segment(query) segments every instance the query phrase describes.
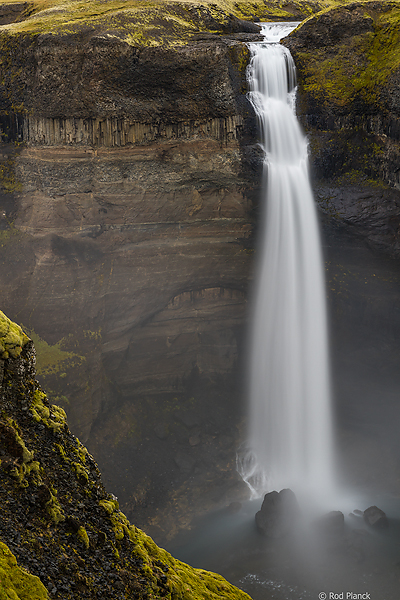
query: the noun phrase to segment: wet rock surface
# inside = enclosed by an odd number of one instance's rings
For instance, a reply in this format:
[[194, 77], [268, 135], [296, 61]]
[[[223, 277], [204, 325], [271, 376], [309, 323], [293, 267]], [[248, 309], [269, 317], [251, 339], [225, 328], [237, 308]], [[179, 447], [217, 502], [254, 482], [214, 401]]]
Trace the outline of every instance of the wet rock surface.
[[365, 522], [370, 526], [377, 529], [384, 528], [388, 527], [389, 523], [386, 515], [384, 511], [375, 506], [371, 506], [364, 511], [363, 516]]
[[278, 539], [294, 533], [299, 514], [299, 509], [296, 497], [290, 489], [284, 489], [279, 492], [275, 491], [269, 493], [265, 495], [260, 511], [256, 513], [255, 520], [258, 530], [266, 537], [274, 539]]

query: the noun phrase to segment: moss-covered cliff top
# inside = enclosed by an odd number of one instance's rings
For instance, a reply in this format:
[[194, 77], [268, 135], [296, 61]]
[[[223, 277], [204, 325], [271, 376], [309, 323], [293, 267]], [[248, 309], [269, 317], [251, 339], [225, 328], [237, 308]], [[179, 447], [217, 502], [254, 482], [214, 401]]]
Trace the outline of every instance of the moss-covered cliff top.
[[[12, 330], [19, 332], [23, 347], [18, 356], [3, 357], [0, 372], [0, 566], [1, 598], [72, 600], [124, 600], [128, 598], [146, 600], [251, 600], [247, 594], [231, 585], [219, 575], [191, 567], [177, 560], [156, 545], [150, 537], [130, 523], [120, 510], [116, 497], [105, 491], [96, 463], [83, 445], [70, 433], [63, 409], [50, 404], [35, 378], [35, 355], [32, 342], [27, 342], [19, 327], [0, 314]], [[133, 456], [132, 460], [140, 460], [140, 456]]]
[[339, 4], [338, 0], [295, 0], [291, 1], [279, 0], [255, 0], [250, 2], [229, 0], [204, 0], [197, 2], [190, 0], [72, 0], [65, 2], [61, 0], [34, 0], [28, 3], [23, 0], [15, 0], [23, 6], [16, 22], [4, 25], [0, 29], [12, 33], [48, 33], [65, 35], [87, 32], [94, 29], [104, 36], [120, 38], [133, 45], [181, 44], [195, 34], [203, 32], [229, 33], [247, 30], [237, 20], [253, 21], [258, 19], [267, 21], [296, 19], [300, 20], [330, 6]]
[[350, 104], [357, 109], [359, 115], [363, 115], [365, 111], [374, 113], [383, 108], [396, 109], [387, 105], [385, 87], [396, 83], [399, 77], [400, 61], [400, 1], [363, 1], [327, 9], [308, 19], [288, 39], [287, 44], [294, 55], [299, 74], [301, 89], [308, 97], [309, 106], [329, 107], [343, 113], [348, 112]]
[[23, 347], [28, 343], [29, 339], [22, 330], [20, 326], [12, 322], [4, 313], [0, 311], [0, 359], [5, 359], [10, 357], [17, 358], [20, 354]]

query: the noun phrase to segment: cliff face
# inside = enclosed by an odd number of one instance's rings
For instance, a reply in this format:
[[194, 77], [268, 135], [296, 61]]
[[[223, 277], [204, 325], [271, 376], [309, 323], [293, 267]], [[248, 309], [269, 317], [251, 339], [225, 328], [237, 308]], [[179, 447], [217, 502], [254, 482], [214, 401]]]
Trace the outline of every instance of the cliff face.
[[400, 207], [398, 164], [400, 152], [399, 141], [399, 105], [398, 100], [400, 80], [399, 43], [399, 10], [396, 2], [355, 2], [319, 14], [305, 21], [286, 41], [295, 59], [299, 77], [298, 111], [309, 136], [317, 199], [321, 208], [333, 224], [346, 226], [356, 235], [363, 237], [371, 246], [394, 256], [399, 256]]
[[[4, 309], [24, 324], [38, 347], [38, 374], [53, 399], [67, 410], [71, 427], [97, 456], [107, 481], [136, 520], [149, 527], [149, 514], [160, 535], [171, 535], [197, 511], [224, 504], [241, 491], [234, 465], [240, 419], [238, 363], [245, 319], [246, 293], [252, 258], [248, 240], [252, 226], [251, 206], [257, 193], [260, 153], [255, 144], [255, 122], [246, 99], [245, 68], [250, 55], [244, 40], [257, 38], [258, 27], [215, 9], [183, 7], [173, 2], [165, 13], [149, 12], [158, 19], [158, 36], [136, 39], [136, 16], [117, 11], [101, 16], [104, 5], [116, 9], [115, 3], [85, 3], [95, 16], [86, 19], [48, 8], [3, 28], [0, 35], [1, 56], [0, 81], [2, 138], [1, 155], [0, 276]], [[155, 508], [168, 507], [161, 518]], [[183, 499], [192, 493], [191, 503]]]
[[142, 6], [129, 0], [83, 1], [78, 5], [35, 1], [4, 6], [0, 36], [0, 128], [0, 279], [4, 309], [25, 326], [38, 348], [38, 374], [53, 400], [67, 409], [70, 426], [97, 456], [106, 481], [117, 491], [128, 513], [160, 537], [173, 536], [179, 527], [186, 527], [194, 514], [239, 498], [245, 492], [235, 472], [235, 451], [240, 440], [242, 411], [240, 359], [243, 354], [248, 285], [252, 268], [252, 234], [262, 163], [253, 111], [247, 101], [245, 72], [249, 57], [246, 41], [258, 39], [258, 26], [242, 19], [300, 19], [338, 3], [329, 1], [286, 4], [275, 2], [234, 3], [229, 0], [199, 4], [151, 1]]
[[2, 575], [2, 592], [9, 597], [25, 599], [60, 598], [64, 600], [98, 598], [163, 598], [187, 600], [216, 600], [221, 597], [234, 599], [249, 600], [249, 596], [232, 586], [220, 576], [190, 567], [174, 559], [165, 551], [157, 547], [151, 539], [131, 524], [119, 508], [116, 497], [105, 492], [97, 465], [85, 447], [69, 432], [64, 410], [51, 404], [35, 379], [35, 352], [32, 343], [17, 326], [0, 313], [1, 370], [0, 387], [0, 501], [2, 509], [0, 528], [0, 571]]

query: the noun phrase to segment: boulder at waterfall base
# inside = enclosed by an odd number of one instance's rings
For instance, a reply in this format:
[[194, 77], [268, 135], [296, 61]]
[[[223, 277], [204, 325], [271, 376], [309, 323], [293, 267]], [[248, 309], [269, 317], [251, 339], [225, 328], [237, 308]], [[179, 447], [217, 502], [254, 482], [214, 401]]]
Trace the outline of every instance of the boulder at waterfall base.
[[375, 506], [371, 506], [364, 511], [363, 517], [365, 522], [370, 526], [376, 529], [380, 529], [388, 527], [388, 520], [386, 515], [384, 511]]
[[255, 518], [256, 525], [259, 531], [265, 536], [271, 538], [281, 538], [293, 532], [298, 517], [299, 511], [297, 500], [294, 493], [289, 489], [284, 489], [279, 492], [273, 491], [265, 495], [260, 511], [256, 513]]

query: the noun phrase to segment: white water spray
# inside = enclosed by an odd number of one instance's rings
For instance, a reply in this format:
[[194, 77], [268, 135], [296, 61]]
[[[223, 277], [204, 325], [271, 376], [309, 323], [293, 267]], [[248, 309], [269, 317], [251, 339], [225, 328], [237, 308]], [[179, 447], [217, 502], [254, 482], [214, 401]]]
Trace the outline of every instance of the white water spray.
[[260, 250], [251, 338], [250, 367], [250, 415], [248, 447], [238, 454], [238, 469], [255, 498], [268, 491], [290, 487], [298, 494], [310, 493], [320, 498], [333, 490], [333, 456], [327, 332], [323, 265], [317, 218], [308, 173], [307, 143], [301, 131], [293, 110], [295, 87], [295, 66], [289, 51], [277, 42], [298, 24], [265, 24], [263, 32], [270, 41], [250, 45], [252, 56], [248, 77], [250, 89], [249, 98], [258, 117], [264, 151], [265, 207], [261, 231], [264, 239]]

